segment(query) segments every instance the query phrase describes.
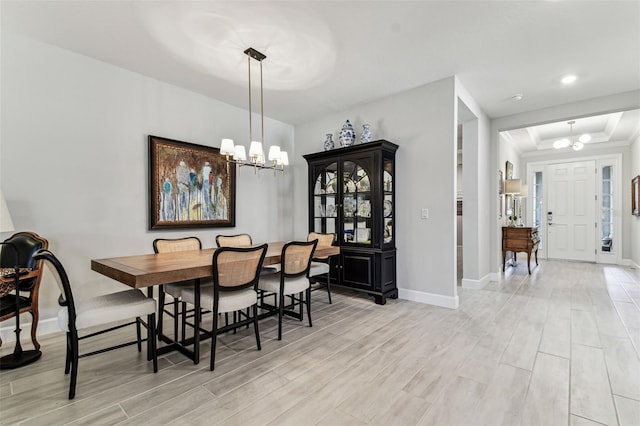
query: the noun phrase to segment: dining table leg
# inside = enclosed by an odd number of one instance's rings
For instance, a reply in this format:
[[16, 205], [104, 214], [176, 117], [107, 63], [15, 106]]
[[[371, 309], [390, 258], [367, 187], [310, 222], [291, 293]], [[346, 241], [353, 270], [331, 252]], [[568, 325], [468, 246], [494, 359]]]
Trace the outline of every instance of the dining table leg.
[[[147, 361], [149, 361], [153, 359], [152, 348], [149, 341], [148, 341], [146, 347], [147, 345]], [[153, 299], [153, 287], [151, 286], [147, 288], [147, 297], [151, 299]], [[157, 337], [156, 333], [154, 333], [152, 337], [149, 332], [148, 335], [148, 339], [152, 338], [157, 339]], [[149, 315], [147, 317], [148, 325], [147, 323], [148, 328], [150, 326], [150, 322], [152, 317]]]
[[200, 329], [201, 317], [200, 290], [200, 279], [196, 279], [194, 282], [194, 292], [195, 298], [194, 313], [194, 360], [194, 364], [199, 364], [200, 354], [199, 346], [200, 342]]

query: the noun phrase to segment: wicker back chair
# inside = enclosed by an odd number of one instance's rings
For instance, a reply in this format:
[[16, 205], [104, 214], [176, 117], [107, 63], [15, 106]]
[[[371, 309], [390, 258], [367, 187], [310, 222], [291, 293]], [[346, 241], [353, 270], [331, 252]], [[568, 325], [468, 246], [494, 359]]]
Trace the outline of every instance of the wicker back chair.
[[[200, 306], [206, 307], [213, 312], [211, 333], [212, 337], [210, 364], [210, 370], [214, 370], [217, 335], [253, 323], [256, 340], [257, 349], [261, 351], [258, 323], [257, 303], [258, 299], [258, 283], [261, 269], [267, 250], [267, 244], [253, 247], [221, 247], [214, 252], [212, 263], [214, 286], [201, 289], [200, 294]], [[252, 307], [252, 315], [234, 317], [234, 321], [219, 328], [218, 317], [220, 313], [239, 312]], [[193, 288], [184, 289], [182, 296], [184, 300], [197, 306], [196, 293]], [[194, 328], [198, 328], [198, 321], [194, 321]]]
[[[186, 331], [185, 324], [187, 316], [191, 311], [187, 309], [185, 302], [180, 303], [183, 289], [188, 288], [193, 288], [195, 282], [191, 280], [189, 281], [177, 282], [159, 286], [159, 303], [160, 307], [158, 317], [158, 334], [163, 337], [163, 315], [166, 314], [173, 318], [174, 334], [174, 340], [178, 342], [178, 330], [179, 324], [178, 317], [182, 316], [182, 338], [184, 339]], [[153, 241], [154, 253], [166, 253], [183, 251], [198, 250], [202, 250], [202, 244], [200, 239], [196, 237], [186, 237], [175, 239], [157, 239]], [[213, 284], [211, 280], [201, 280], [200, 287], [212, 286]], [[172, 297], [172, 301], [168, 303], [165, 301], [167, 293]], [[173, 305], [173, 313], [165, 307], [170, 305]]]
[[[314, 257], [311, 262], [309, 275], [312, 282], [326, 285], [329, 303], [332, 304], [331, 293], [331, 280], [330, 273], [332, 256], [327, 256], [319, 257], [314, 255]], [[308, 236], [308, 241], [318, 240], [317, 248], [329, 247], [332, 246], [335, 239], [335, 234], [326, 234], [311, 232]]]
[[[311, 312], [311, 300], [309, 276], [309, 270], [312, 256], [319, 241], [315, 239], [309, 242], [294, 241], [285, 244], [282, 250], [280, 272], [261, 276], [258, 288], [264, 293], [273, 293], [276, 297], [276, 305], [265, 304], [263, 296], [261, 307], [278, 314], [278, 340], [282, 339], [282, 319], [285, 314], [301, 320], [303, 319], [303, 307], [305, 299], [306, 301], [309, 326], [312, 327]], [[291, 302], [285, 307], [285, 296], [289, 296]], [[295, 305], [299, 305], [300, 312], [295, 312]]]

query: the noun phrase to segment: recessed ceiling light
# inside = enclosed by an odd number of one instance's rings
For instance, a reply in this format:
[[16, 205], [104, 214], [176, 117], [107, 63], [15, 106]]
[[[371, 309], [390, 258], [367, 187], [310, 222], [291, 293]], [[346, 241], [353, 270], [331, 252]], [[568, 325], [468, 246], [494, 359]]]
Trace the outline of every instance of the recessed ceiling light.
[[577, 80], [577, 76], [575, 75], [565, 75], [561, 80], [562, 83], [565, 84], [569, 84], [573, 83]]
[[521, 101], [523, 99], [524, 95], [522, 94], [516, 94], [511, 97], [511, 99], [514, 101]]

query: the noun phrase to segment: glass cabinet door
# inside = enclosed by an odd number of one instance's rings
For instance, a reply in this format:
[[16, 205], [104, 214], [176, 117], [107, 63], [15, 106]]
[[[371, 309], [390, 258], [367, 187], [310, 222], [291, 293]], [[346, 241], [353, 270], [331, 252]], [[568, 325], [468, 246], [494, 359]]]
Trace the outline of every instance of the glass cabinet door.
[[353, 244], [366, 245], [370, 246], [372, 239], [373, 219], [372, 214], [373, 200], [371, 188], [371, 182], [369, 174], [364, 166], [361, 162], [355, 160], [353, 161], [343, 161], [342, 166], [342, 179], [343, 199], [342, 206], [343, 242]]
[[314, 222], [314, 232], [323, 233], [337, 233], [337, 228], [338, 210], [339, 184], [337, 167], [339, 163], [335, 162], [330, 164], [325, 168], [320, 170], [317, 176], [314, 187], [314, 208], [313, 212]]
[[394, 163], [392, 159], [385, 158], [383, 161], [382, 185], [383, 191], [382, 190], [383, 196], [382, 214], [383, 220], [383, 244], [394, 243], [394, 211], [395, 211], [393, 203], [394, 185]]

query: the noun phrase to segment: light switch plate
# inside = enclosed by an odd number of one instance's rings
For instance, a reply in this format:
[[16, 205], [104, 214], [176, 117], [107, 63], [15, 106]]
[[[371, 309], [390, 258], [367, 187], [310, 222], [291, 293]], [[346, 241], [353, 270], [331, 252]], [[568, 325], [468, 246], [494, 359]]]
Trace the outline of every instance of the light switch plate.
[[421, 211], [421, 218], [424, 219], [429, 219], [429, 209], [427, 208], [423, 208]]

